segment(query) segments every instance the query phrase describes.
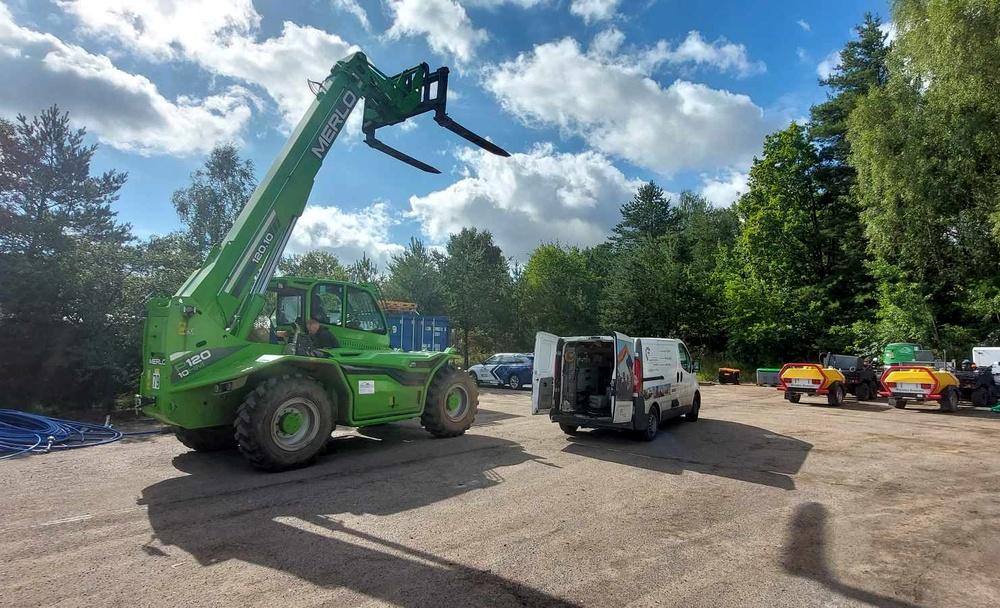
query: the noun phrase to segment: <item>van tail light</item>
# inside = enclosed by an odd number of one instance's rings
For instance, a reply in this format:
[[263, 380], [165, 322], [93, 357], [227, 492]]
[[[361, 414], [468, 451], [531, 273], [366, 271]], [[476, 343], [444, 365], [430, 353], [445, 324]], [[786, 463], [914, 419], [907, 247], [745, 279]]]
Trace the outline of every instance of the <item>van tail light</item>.
[[642, 386], [642, 365], [640, 357], [637, 352], [633, 360], [634, 392], [636, 395], [640, 393]]

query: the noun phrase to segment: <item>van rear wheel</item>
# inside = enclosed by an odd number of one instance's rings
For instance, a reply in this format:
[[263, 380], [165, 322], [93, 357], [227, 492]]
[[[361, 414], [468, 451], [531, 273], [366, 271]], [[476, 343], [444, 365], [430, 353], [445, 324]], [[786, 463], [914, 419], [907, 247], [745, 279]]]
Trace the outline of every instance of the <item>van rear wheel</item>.
[[641, 434], [641, 439], [644, 441], [653, 441], [655, 438], [658, 432], [660, 422], [658, 406], [653, 406], [647, 415], [646, 420], [646, 427]]
[[559, 423], [559, 428], [567, 435], [573, 436], [577, 434], [579, 427], [576, 425], [567, 424], [563, 423]]

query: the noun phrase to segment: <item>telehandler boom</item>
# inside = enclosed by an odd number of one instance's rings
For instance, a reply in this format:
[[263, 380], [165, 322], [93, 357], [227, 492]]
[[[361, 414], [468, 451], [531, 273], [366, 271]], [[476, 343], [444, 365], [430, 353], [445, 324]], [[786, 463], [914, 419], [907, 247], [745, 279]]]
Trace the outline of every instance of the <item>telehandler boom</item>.
[[[294, 277], [273, 278], [283, 250], [304, 207], [322, 162], [356, 105], [364, 98], [363, 130], [367, 145], [425, 171], [439, 174], [439, 170], [377, 140], [376, 130], [430, 111], [440, 125], [494, 154], [509, 156], [506, 151], [453, 121], [446, 113], [448, 68], [430, 71], [426, 63], [388, 77], [371, 65], [364, 54], [356, 53], [336, 63], [324, 81], [310, 83], [315, 99], [224, 239], [172, 297], [151, 299], [147, 304], [143, 346], [143, 370], [136, 402], [146, 413], [177, 428], [177, 438], [196, 451], [237, 446], [252, 465], [274, 471], [309, 463], [323, 450], [335, 425], [364, 426], [417, 417], [436, 436], [458, 436], [471, 426], [479, 403], [475, 385], [449, 365], [450, 353], [402, 353], [390, 351], [385, 320], [375, 293], [367, 286]], [[303, 326], [316, 319], [339, 343], [333, 348], [313, 349]], [[261, 315], [269, 291], [276, 292], [277, 309], [273, 319]]]

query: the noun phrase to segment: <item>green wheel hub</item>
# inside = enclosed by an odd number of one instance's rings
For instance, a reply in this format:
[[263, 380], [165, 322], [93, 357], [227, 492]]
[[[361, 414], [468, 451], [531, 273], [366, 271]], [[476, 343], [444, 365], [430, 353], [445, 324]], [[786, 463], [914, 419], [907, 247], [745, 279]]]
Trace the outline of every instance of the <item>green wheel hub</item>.
[[278, 425], [280, 432], [286, 435], [293, 435], [303, 426], [303, 418], [301, 414], [296, 411], [289, 411], [280, 416]]
[[455, 421], [462, 419], [469, 407], [470, 398], [464, 386], [457, 385], [450, 388], [445, 397], [445, 412], [448, 417]]
[[271, 420], [271, 429], [270, 434], [274, 445], [283, 450], [293, 452], [307, 447], [317, 435], [320, 425], [320, 416], [318, 406], [309, 399], [302, 397], [294, 397], [287, 400], [276, 409]]

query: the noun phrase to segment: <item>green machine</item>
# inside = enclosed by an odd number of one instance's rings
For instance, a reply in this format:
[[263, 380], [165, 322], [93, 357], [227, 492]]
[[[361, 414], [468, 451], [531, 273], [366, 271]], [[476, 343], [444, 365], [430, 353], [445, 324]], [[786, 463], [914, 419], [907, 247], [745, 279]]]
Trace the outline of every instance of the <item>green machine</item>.
[[[376, 293], [369, 286], [296, 277], [274, 277], [276, 266], [326, 155], [354, 107], [364, 98], [363, 131], [369, 146], [426, 172], [440, 171], [376, 139], [375, 130], [429, 111], [440, 125], [492, 153], [509, 157], [507, 152], [455, 122], [446, 113], [448, 68], [430, 71], [426, 63], [388, 77], [371, 65], [364, 54], [358, 52], [336, 63], [323, 82], [310, 82], [314, 101], [224, 239], [172, 297], [152, 299], [147, 303], [143, 345], [143, 369], [136, 404], [147, 414], [175, 427], [178, 439], [192, 449], [206, 451], [236, 446], [252, 465], [268, 470], [281, 470], [310, 463], [324, 449], [336, 424], [359, 427], [415, 418], [435, 437], [459, 436], [472, 425], [478, 406], [478, 392], [468, 376], [449, 365], [453, 352], [395, 352], [390, 349], [385, 318]], [[315, 348], [305, 325], [315, 319], [335, 340], [335, 347]], [[276, 302], [275, 315], [262, 314], [267, 301]]]
[[912, 343], [891, 343], [886, 345], [883, 351], [882, 363], [885, 365], [895, 365], [918, 362], [923, 363], [934, 364], [936, 361], [933, 351], [921, 349], [919, 345]]

